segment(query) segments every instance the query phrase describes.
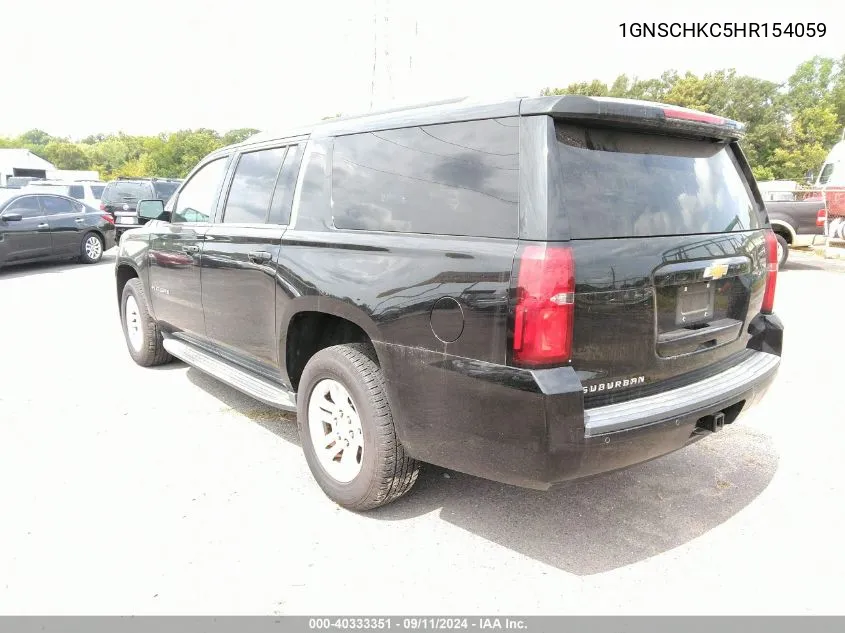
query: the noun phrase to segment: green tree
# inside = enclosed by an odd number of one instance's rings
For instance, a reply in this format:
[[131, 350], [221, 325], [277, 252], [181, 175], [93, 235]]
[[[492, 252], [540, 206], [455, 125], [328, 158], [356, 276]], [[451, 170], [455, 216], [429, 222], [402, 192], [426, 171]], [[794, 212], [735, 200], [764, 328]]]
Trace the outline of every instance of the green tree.
[[44, 158], [52, 163], [59, 169], [82, 170], [88, 169], [91, 163], [91, 160], [84, 149], [79, 145], [67, 142], [52, 140], [43, 149]]
[[259, 130], [252, 128], [240, 128], [238, 129], [230, 130], [223, 135], [222, 140], [222, 144], [225, 146], [242, 142], [248, 138], [260, 132]]

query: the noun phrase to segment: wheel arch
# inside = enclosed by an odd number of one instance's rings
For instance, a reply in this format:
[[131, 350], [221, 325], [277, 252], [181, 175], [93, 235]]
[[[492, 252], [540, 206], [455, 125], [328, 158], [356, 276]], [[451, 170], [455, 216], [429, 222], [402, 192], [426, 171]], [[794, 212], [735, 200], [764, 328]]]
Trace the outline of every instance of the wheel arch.
[[360, 308], [342, 301], [325, 297], [305, 297], [296, 302], [280, 321], [278, 358], [280, 367], [292, 388], [296, 390], [304, 366], [313, 354], [321, 349], [335, 344], [364, 342], [371, 345], [375, 356], [374, 360], [379, 361], [377, 349], [374, 343], [381, 340], [380, 330], [374, 321]]
[[116, 266], [115, 272], [116, 286], [116, 296], [119, 311], [123, 291], [127, 283], [132, 279], [136, 278], [141, 279], [140, 275], [137, 269], [131, 264], [125, 261], [119, 261]]
[[769, 220], [773, 231], [777, 234], [782, 235], [788, 244], [792, 244], [795, 240], [797, 234], [792, 225], [783, 220], [777, 219], [775, 220]]

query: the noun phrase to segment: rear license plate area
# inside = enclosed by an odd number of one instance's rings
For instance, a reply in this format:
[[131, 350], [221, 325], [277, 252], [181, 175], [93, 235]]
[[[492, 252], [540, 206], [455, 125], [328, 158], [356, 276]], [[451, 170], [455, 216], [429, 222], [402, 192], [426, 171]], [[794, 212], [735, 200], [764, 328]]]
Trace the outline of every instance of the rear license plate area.
[[715, 308], [715, 284], [711, 282], [701, 283], [678, 286], [676, 290], [676, 300], [675, 323], [677, 327], [686, 328], [699, 324], [703, 324], [713, 319]]

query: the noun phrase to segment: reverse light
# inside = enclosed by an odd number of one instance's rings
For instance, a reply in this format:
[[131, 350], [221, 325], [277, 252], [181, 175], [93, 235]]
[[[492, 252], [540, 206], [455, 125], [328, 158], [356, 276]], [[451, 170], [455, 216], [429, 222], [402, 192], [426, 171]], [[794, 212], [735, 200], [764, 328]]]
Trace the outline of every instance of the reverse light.
[[778, 266], [777, 243], [777, 238], [772, 230], [767, 230], [765, 235], [767, 259], [767, 274], [766, 283], [761, 312], [765, 314], [771, 314], [773, 310], [777, 278]]
[[717, 125], [723, 125], [728, 121], [722, 117], [701, 112], [681, 109], [669, 108], [664, 108], [663, 113], [666, 118], [687, 120]]
[[575, 270], [571, 248], [542, 244], [521, 246], [518, 256], [518, 267], [512, 355], [514, 364], [531, 367], [564, 363], [570, 360], [574, 317]]

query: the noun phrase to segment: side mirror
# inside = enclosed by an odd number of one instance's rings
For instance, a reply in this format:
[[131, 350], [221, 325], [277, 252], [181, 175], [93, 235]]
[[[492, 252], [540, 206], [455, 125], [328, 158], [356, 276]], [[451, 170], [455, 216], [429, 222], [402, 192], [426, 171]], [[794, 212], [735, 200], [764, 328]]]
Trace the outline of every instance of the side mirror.
[[14, 222], [23, 220], [22, 214], [13, 212], [9, 212], [2, 215], [0, 218], [1, 219], [6, 222]]
[[169, 214], [165, 214], [164, 205], [163, 201], [155, 199], [148, 200], [142, 200], [137, 203], [137, 212], [139, 217], [148, 220], [160, 220], [169, 221]]

